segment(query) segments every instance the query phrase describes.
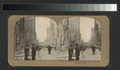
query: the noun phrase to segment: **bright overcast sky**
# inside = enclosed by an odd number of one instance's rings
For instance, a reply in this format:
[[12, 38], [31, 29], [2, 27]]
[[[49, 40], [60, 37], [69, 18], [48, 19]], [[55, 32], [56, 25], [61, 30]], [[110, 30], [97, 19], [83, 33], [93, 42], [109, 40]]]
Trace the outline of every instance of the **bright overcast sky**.
[[40, 42], [44, 42], [45, 39], [46, 41], [47, 33], [47, 27], [50, 27], [50, 19], [48, 18], [40, 17], [36, 17], [35, 22], [37, 23], [35, 24], [36, 28], [37, 38]]
[[[47, 36], [47, 29], [46, 28], [50, 26], [50, 19], [48, 18], [40, 17], [36, 17], [35, 21], [36, 23], [36, 28], [37, 38], [40, 42], [44, 42]], [[81, 37], [84, 42], [88, 42], [90, 40], [91, 36], [91, 28], [94, 27], [94, 26], [93, 22], [94, 24], [94, 19], [90, 18], [82, 17], [80, 17], [80, 27]]]
[[84, 42], [88, 42], [90, 40], [91, 36], [91, 28], [95, 27], [94, 26], [94, 19], [90, 18], [82, 17], [80, 17], [80, 27], [81, 37]]

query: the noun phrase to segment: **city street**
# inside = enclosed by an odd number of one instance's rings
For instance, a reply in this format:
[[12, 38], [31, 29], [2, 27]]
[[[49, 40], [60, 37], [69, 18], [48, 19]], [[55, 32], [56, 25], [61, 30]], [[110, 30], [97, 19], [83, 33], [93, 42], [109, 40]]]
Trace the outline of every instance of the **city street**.
[[84, 53], [83, 51], [83, 56], [81, 53], [80, 56], [81, 54], [80, 59], [83, 60], [101, 60], [101, 52], [97, 49], [94, 56], [93, 54], [92, 56], [92, 52], [91, 49], [87, 49], [87, 51], [86, 49]]
[[57, 58], [57, 50], [56, 52], [53, 48], [51, 51], [51, 54], [48, 54], [48, 49], [46, 48], [42, 48], [39, 52], [39, 54], [37, 50], [36, 55], [36, 60], [56, 60]]
[[[36, 51], [36, 60], [68, 60], [68, 51], [58, 52], [53, 49], [51, 50], [51, 54], [48, 54], [48, 49], [47, 48], [43, 48], [39, 51]], [[82, 54], [82, 50], [80, 53], [80, 60], [101, 60], [101, 53], [97, 48], [95, 55], [92, 55], [92, 53], [91, 49], [86, 49]], [[24, 53], [20, 55], [16, 55], [19, 56], [15, 59], [20, 59], [24, 60]], [[75, 55], [74, 53], [72, 59], [75, 59]], [[31, 59], [31, 56], [28, 57]], [[74, 52], [75, 54], [75, 51]]]
[[[53, 49], [52, 48], [51, 54], [48, 54], [48, 52], [47, 48], [43, 48], [38, 52], [40, 53], [36, 52], [36, 60], [68, 60], [68, 51], [60, 52], [58, 52]], [[83, 53], [83, 55], [81, 51], [80, 53], [80, 60], [101, 60], [101, 53], [97, 48], [96, 53], [95, 55], [92, 55], [92, 53], [91, 49], [86, 49]], [[75, 55], [73, 55], [73, 59], [75, 59]]]

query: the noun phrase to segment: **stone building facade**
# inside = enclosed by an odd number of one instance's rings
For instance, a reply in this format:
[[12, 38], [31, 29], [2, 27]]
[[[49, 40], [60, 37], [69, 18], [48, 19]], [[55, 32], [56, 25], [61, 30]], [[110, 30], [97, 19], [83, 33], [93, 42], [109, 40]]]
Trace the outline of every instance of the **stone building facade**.
[[91, 28], [91, 35], [90, 44], [93, 45], [98, 46], [96, 47], [101, 46], [101, 29], [100, 24], [97, 20], [93, 20], [95, 21], [94, 24], [94, 28]]
[[57, 24], [55, 22], [55, 20], [54, 22], [51, 18], [50, 21], [50, 27], [47, 27], [47, 35], [46, 39], [44, 43], [47, 47], [47, 45], [56, 46], [57, 44]]
[[71, 45], [72, 43], [75, 47], [76, 44], [79, 44], [80, 46], [81, 39], [80, 26], [80, 17], [72, 17], [70, 18], [69, 19], [69, 26], [70, 30], [69, 28], [70, 39]]
[[80, 44], [81, 37], [80, 30], [80, 18], [78, 17], [73, 17], [64, 19], [60, 22], [59, 22], [58, 26], [57, 37], [57, 45], [59, 48], [60, 49], [64, 49], [69, 47], [70, 45], [70, 44], [74, 46], [75, 48], [75, 44]]
[[35, 43], [36, 38], [35, 25], [35, 17], [25, 17], [23, 18], [22, 18], [18, 21], [16, 22], [15, 29], [15, 35], [14, 33], [15, 37], [14, 35], [15, 39], [15, 49], [18, 50], [23, 49], [27, 44], [29, 47], [33, 44], [31, 43]]

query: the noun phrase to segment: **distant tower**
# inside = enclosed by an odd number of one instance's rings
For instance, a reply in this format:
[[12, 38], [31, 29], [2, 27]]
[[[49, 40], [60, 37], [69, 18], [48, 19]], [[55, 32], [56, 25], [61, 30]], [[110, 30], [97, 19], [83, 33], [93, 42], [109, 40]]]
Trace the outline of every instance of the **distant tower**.
[[99, 25], [98, 21], [94, 20], [95, 22], [94, 28], [95, 30], [95, 34], [96, 40], [95, 45], [97, 45], [97, 47], [100, 43], [100, 41], [99, 41], [101, 37], [100, 36], [100, 29], [98, 23]]
[[99, 24], [101, 24], [97, 22], [99, 21], [94, 20], [94, 28], [91, 28], [91, 38], [90, 42], [91, 40], [91, 45], [101, 46], [101, 29]]
[[69, 31], [70, 35], [69, 33], [70, 37], [71, 44], [75, 45], [76, 44], [80, 44], [81, 37], [80, 30], [80, 17], [70, 17], [69, 20]]
[[57, 24], [52, 20], [50, 20], [50, 27], [47, 27], [47, 36], [45, 41], [46, 45], [56, 46], [57, 33], [57, 28], [55, 24]]

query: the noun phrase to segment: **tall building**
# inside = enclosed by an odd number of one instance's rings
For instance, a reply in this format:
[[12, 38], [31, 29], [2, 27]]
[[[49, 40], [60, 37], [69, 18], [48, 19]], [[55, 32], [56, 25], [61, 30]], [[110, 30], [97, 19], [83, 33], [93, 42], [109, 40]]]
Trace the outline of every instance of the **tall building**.
[[23, 49], [26, 45], [30, 46], [33, 42], [34, 44], [36, 39], [35, 26], [35, 18], [33, 17], [25, 17], [16, 22], [15, 29], [15, 48], [16, 50], [19, 49]]
[[74, 44], [79, 44], [80, 45], [81, 36], [80, 31], [80, 17], [73, 17], [69, 18], [69, 28], [70, 40], [71, 44], [76, 45]]
[[57, 35], [58, 35], [57, 38], [58, 36], [57, 43], [57, 44], [59, 48], [60, 49], [64, 48], [64, 49], [70, 45], [70, 44], [75, 45], [76, 44], [80, 44], [81, 35], [80, 32], [80, 18], [78, 17], [73, 17], [64, 19], [60, 22], [59, 21]]
[[51, 44], [52, 46], [56, 46], [57, 44], [56, 39], [57, 41], [57, 24], [54, 22], [56, 21], [50, 20], [50, 24], [51, 36]]
[[63, 19], [60, 23], [59, 21], [57, 32], [57, 45], [61, 51], [64, 46], [64, 48], [69, 45], [69, 18], [65, 18], [67, 19]]
[[100, 23], [98, 21], [94, 20], [95, 21], [94, 24], [94, 28], [91, 28], [91, 37], [90, 41], [91, 45], [101, 46], [101, 30]]
[[56, 23], [52, 20], [50, 20], [50, 27], [47, 27], [47, 36], [45, 42], [44, 41], [45, 45], [47, 45], [56, 46], [57, 44], [56, 40], [57, 42], [57, 27]]
[[67, 19], [63, 19], [62, 23], [63, 25], [63, 45], [68, 46], [69, 44], [69, 18], [65, 18]]
[[47, 27], [47, 35], [46, 39], [44, 43], [46, 45], [51, 45], [51, 42], [52, 39], [51, 35], [52, 37], [50, 27]]
[[93, 28], [91, 28], [91, 34], [90, 45], [94, 45], [96, 40], [95, 31], [95, 29]]

